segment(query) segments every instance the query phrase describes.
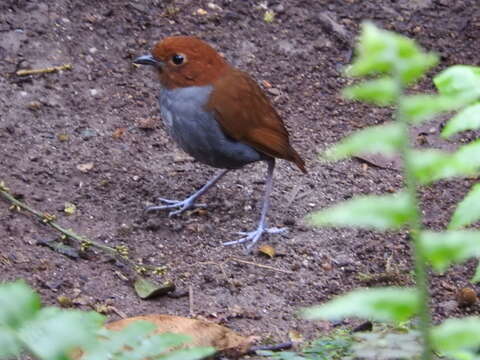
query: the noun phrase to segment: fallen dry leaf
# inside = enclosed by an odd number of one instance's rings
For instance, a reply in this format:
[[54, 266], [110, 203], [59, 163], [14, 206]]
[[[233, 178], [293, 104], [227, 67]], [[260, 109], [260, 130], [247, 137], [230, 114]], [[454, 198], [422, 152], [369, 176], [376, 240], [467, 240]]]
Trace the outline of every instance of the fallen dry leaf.
[[79, 164], [77, 165], [77, 169], [85, 173], [89, 171], [93, 168], [94, 164], [93, 162], [88, 162], [90, 163]]
[[57, 134], [57, 139], [62, 142], [65, 142], [69, 140], [69, 135], [64, 133], [59, 133], [61, 134]]
[[117, 128], [112, 134], [112, 138], [117, 139], [119, 139], [124, 136], [125, 132], [126, 132], [126, 128]]
[[[187, 347], [206, 346], [212, 346], [220, 353], [231, 358], [237, 358], [247, 353], [258, 338], [253, 336], [247, 337], [242, 336], [227, 328], [207, 321], [176, 316], [157, 314], [151, 314], [142, 316], [133, 317], [120, 320], [106, 324], [105, 328], [114, 331], [120, 331], [132, 323], [139, 321], [147, 321], [154, 324], [156, 328], [152, 334], [173, 333], [186, 335], [192, 337], [192, 342], [187, 345]], [[83, 352], [77, 350], [72, 355], [72, 359], [79, 360]]]
[[189, 346], [210, 346], [215, 347], [217, 351], [229, 356], [237, 357], [247, 353], [251, 346], [257, 339], [256, 337], [244, 337], [229, 329], [223, 326], [202, 320], [169, 315], [152, 314], [148, 315], [129, 318], [106, 324], [106, 328], [113, 330], [120, 330], [135, 321], [148, 321], [156, 325], [155, 333], [157, 334], [169, 332], [188, 335], [193, 339]]
[[275, 248], [270, 245], [264, 244], [265, 245], [261, 245], [258, 249], [259, 253], [267, 256], [271, 258], [275, 257], [276, 253]]

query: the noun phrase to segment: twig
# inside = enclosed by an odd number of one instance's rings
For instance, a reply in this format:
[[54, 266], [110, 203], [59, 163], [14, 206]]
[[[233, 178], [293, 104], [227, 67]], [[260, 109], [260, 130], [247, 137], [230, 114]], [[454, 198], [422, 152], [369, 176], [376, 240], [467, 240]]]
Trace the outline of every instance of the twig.
[[192, 285], [191, 284], [189, 287], [189, 313], [191, 317], [193, 317], [195, 316], [194, 309], [193, 289]]
[[253, 262], [240, 259], [239, 259], [235, 257], [231, 257], [227, 259], [227, 261], [230, 260], [241, 263], [243, 263], [256, 266], [258, 267], [267, 269], [279, 272], [290, 274], [294, 273], [291, 271], [276, 268], [266, 265], [260, 264]]
[[108, 309], [117, 314], [120, 318], [124, 319], [128, 317], [124, 312], [120, 310], [113, 306], [109, 306]]
[[83, 236], [77, 234], [71, 230], [65, 229], [55, 222], [54, 223], [55, 216], [47, 213], [42, 213], [38, 211], [18, 200], [8, 192], [8, 190], [2, 182], [0, 182], [0, 195], [14, 205], [12, 206], [19, 209], [23, 209], [32, 214], [40, 218], [44, 224], [50, 225], [50, 226], [63, 234], [67, 237], [77, 242], [81, 249], [85, 249], [91, 246], [99, 249], [107, 253], [119, 261], [129, 266], [133, 270], [138, 266], [126, 257], [124, 252], [127, 250], [123, 247], [116, 249], [95, 241], [89, 239]]
[[289, 342], [282, 343], [269, 345], [264, 345], [252, 346], [249, 350], [248, 354], [254, 353], [257, 351], [265, 350], [272, 351], [276, 351], [289, 349], [293, 346], [293, 342], [289, 341]]
[[12, 203], [17, 207], [25, 210], [42, 219], [42, 222], [49, 225], [55, 229], [62, 233], [66, 236], [77, 241], [80, 245], [87, 244], [101, 249], [114, 255], [118, 255], [117, 250], [108, 246], [94, 241], [79, 235], [70, 230], [65, 229], [53, 221], [55, 218], [55, 216], [47, 213], [42, 213], [34, 209], [20, 201], [16, 199], [4, 189], [0, 188], [0, 194], [6, 199]]
[[73, 68], [71, 64], [66, 64], [59, 66], [49, 67], [41, 69], [26, 69], [18, 70], [15, 75], [21, 76], [34, 75], [36, 74], [51, 73], [59, 71], [68, 70], [72, 70], [72, 67]]

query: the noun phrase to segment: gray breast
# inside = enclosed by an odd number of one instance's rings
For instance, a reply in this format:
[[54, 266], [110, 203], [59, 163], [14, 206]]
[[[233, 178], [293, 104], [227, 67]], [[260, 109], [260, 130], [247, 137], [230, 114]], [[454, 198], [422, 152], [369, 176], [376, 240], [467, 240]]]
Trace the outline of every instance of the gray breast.
[[252, 162], [267, 158], [249, 145], [236, 141], [225, 135], [215, 118], [213, 113], [205, 111], [204, 107], [212, 90], [212, 86], [204, 86], [202, 87], [190, 87], [170, 90], [162, 89], [159, 98], [161, 114], [164, 122], [170, 135], [182, 149], [201, 162], [217, 168], [237, 168]]

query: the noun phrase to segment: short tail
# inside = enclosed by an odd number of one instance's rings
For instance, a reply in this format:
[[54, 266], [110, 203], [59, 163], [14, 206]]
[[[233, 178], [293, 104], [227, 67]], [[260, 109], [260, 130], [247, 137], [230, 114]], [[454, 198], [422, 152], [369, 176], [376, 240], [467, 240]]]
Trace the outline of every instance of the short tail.
[[305, 174], [307, 174], [308, 173], [305, 166], [305, 162], [295, 150], [291, 147], [290, 146], [289, 156], [288, 160], [289, 160], [295, 163], [300, 170]]

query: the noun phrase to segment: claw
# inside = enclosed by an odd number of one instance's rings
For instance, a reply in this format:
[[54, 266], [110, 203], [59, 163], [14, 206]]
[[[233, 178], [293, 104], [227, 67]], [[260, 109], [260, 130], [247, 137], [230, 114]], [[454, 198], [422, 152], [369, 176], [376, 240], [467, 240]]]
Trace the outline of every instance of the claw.
[[232, 241], [223, 243], [224, 246], [228, 246], [250, 242], [246, 247], [247, 251], [250, 251], [253, 246], [255, 245], [264, 233], [275, 234], [281, 233], [287, 231], [287, 228], [279, 228], [275, 227], [269, 228], [265, 228], [260, 226], [256, 230], [249, 232], [237, 232], [236, 234], [243, 236], [243, 237], [237, 240]]

